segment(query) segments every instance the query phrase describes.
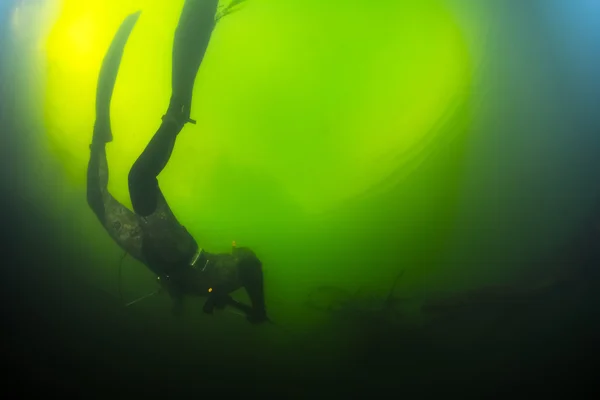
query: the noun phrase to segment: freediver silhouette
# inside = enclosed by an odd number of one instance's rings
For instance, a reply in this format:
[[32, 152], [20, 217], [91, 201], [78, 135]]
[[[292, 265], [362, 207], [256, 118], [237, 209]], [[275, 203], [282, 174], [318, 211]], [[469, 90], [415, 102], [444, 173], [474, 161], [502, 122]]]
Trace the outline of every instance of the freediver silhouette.
[[[133, 212], [116, 200], [108, 190], [109, 171], [105, 147], [113, 139], [110, 117], [110, 104], [123, 53], [129, 37], [141, 14], [137, 12], [126, 17], [116, 34], [103, 61], [97, 85], [96, 114], [87, 173], [87, 196], [88, 204], [111, 237], [125, 252], [144, 264], [155, 274], [161, 285], [170, 295], [174, 302], [173, 311], [178, 315], [182, 310], [184, 296], [202, 296], [207, 298], [204, 308], [205, 313], [230, 305], [244, 312], [251, 323], [268, 322], [264, 297], [262, 263], [251, 249], [233, 245], [231, 253], [212, 254], [202, 249], [191, 235], [178, 221], [169, 207], [156, 179], [168, 163], [178, 135], [187, 123], [196, 123], [190, 117], [193, 90], [195, 79], [218, 21], [232, 12], [244, 0], [235, 0], [219, 11], [219, 0], [185, 0], [175, 33], [172, 63], [172, 92], [168, 108], [158, 129], [131, 169], [128, 179]], [[235, 301], [228, 294], [243, 287], [251, 300], [251, 307]]]

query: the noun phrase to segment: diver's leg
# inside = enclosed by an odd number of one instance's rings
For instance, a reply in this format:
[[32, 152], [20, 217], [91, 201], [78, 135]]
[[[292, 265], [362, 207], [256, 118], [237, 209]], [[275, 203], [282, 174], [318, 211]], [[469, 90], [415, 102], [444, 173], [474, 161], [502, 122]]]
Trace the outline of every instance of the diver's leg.
[[211, 35], [215, 25], [215, 16], [219, 0], [186, 0], [176, 30], [173, 47], [172, 80], [172, 94], [168, 110], [160, 127], [132, 168], [129, 175], [129, 186], [131, 199], [134, 210], [138, 215], [145, 217], [150, 215], [155, 211], [162, 196], [159, 189], [157, 177], [167, 164], [174, 148], [176, 137], [189, 120], [193, 88], [197, 73], [209, 43]]
[[105, 149], [105, 145], [97, 141], [89, 147], [91, 151], [87, 172], [87, 199], [90, 207], [111, 237], [115, 240], [120, 247], [127, 251], [130, 255], [139, 260], [142, 260], [142, 237], [138, 219], [135, 214], [120, 203], [111, 195], [107, 188], [109, 175]]
[[180, 129], [171, 121], [164, 121], [160, 128], [145, 149], [132, 168], [129, 175], [129, 190], [133, 208], [136, 214], [140, 217], [144, 232], [144, 239], [142, 252], [146, 258], [148, 267], [158, 275], [165, 274], [169, 275], [192, 259], [198, 248], [197, 244], [194, 239], [179, 222], [171, 210], [159, 186], [157, 177], [167, 163], [173, 150], [177, 133]]
[[253, 308], [245, 304], [239, 302], [229, 297], [225, 303], [223, 304], [229, 306], [242, 312], [248, 316], [250, 320], [253, 313]]
[[167, 164], [172, 153], [177, 135], [181, 130], [181, 126], [174, 121], [165, 119], [162, 124], [131, 169], [129, 175], [129, 189], [132, 205], [135, 212], [142, 217], [146, 217], [155, 212], [162, 196], [158, 184], [158, 176]]
[[215, 19], [219, 0], [186, 0], [183, 7], [175, 33], [172, 58], [172, 95], [167, 115], [171, 116], [182, 123], [189, 122], [194, 83], [200, 66], [207, 50], [215, 24]]
[[104, 225], [106, 219], [105, 200], [108, 182], [108, 172], [106, 156], [104, 145], [98, 143], [90, 146], [91, 153], [87, 169], [87, 198], [88, 204], [99, 220]]
[[141, 232], [138, 217], [115, 199], [108, 190], [108, 181], [109, 175], [105, 147], [106, 143], [112, 141], [112, 136], [110, 118], [110, 107], [112, 96], [125, 46], [130, 35], [141, 13], [137, 12], [126, 17], [115, 35], [103, 60], [97, 84], [96, 103], [96, 117], [94, 126], [90, 157], [87, 170], [87, 196], [88, 204], [111, 237], [125, 250], [132, 256], [142, 261], [141, 247], [142, 243]]

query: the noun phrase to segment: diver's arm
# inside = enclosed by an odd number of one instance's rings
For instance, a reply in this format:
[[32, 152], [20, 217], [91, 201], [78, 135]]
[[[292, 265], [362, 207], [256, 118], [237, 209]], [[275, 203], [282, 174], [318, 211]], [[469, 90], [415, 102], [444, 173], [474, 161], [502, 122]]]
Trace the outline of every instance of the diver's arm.
[[248, 320], [253, 323], [257, 323], [264, 322], [268, 320], [265, 303], [262, 264], [254, 252], [246, 247], [238, 248], [236, 247], [234, 251], [235, 256], [238, 260], [238, 269], [240, 281], [245, 289], [250, 300], [251, 304], [250, 310], [248, 314]]
[[243, 312], [248, 318], [253, 314], [253, 310], [251, 306], [242, 303], [235, 300], [230, 297], [228, 302], [226, 304], [238, 310]]
[[220, 309], [224, 308], [226, 305], [230, 305], [233, 300], [228, 294], [224, 294], [217, 291], [213, 291], [208, 297], [203, 307], [203, 311], [208, 314], [212, 314], [215, 308]]
[[224, 308], [225, 306], [229, 306], [240, 311], [246, 315], [247, 319], [252, 322], [263, 322], [263, 320], [259, 321], [255, 318], [256, 314], [256, 310], [252, 307], [248, 305], [242, 303], [235, 300], [229, 295], [225, 295], [211, 294], [206, 301], [203, 309], [205, 313], [211, 314], [215, 308]]

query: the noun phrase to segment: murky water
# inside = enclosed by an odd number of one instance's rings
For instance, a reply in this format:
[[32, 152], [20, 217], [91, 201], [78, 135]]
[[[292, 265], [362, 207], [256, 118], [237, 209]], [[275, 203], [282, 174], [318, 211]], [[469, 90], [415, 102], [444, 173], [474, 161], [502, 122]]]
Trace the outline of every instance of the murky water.
[[[17, 0], [1, 2], [1, 159], [5, 255], [7, 343], [16, 369], [27, 371], [47, 386], [95, 394], [121, 384], [147, 392], [165, 389], [180, 393], [215, 386], [227, 392], [247, 381], [280, 394], [283, 386], [314, 395], [312, 382], [335, 384], [340, 394], [357, 386], [417, 390], [455, 386], [467, 393], [505, 389], [520, 382], [567, 381], [565, 371], [583, 367], [575, 361], [593, 350], [588, 346], [598, 328], [595, 315], [600, 240], [599, 187], [600, 110], [600, 6], [595, 0], [504, 2], [431, 1], [346, 1], [252, 0], [219, 23], [196, 82], [192, 114], [199, 123], [182, 131], [172, 161], [159, 179], [174, 212], [203, 246], [213, 251], [227, 251], [232, 241], [254, 248], [264, 262], [268, 308], [275, 325], [252, 326], [232, 311], [204, 316], [201, 301], [190, 300], [183, 317], [171, 316], [169, 297], [158, 294], [126, 308], [121, 304], [117, 280], [122, 253], [98, 224], [85, 201], [85, 170], [93, 125], [96, 82], [102, 58], [121, 20], [137, 8], [143, 13], [126, 49], [111, 108], [115, 141], [109, 145], [110, 189], [128, 207], [127, 172], [156, 129], [169, 99], [171, 44], [182, 2]], [[122, 294], [126, 303], [156, 290], [154, 276], [142, 265], [128, 257], [121, 264]]]

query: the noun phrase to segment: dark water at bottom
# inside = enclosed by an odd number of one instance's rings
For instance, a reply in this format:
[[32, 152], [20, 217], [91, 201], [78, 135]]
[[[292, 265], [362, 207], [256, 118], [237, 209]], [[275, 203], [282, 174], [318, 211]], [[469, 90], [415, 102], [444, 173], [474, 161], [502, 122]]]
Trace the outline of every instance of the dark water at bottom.
[[[382, 394], [414, 398], [457, 393], [484, 398], [562, 392], [569, 394], [592, 390], [600, 327], [597, 316], [597, 282], [556, 288], [519, 310], [479, 311], [464, 312], [421, 329], [390, 330], [374, 324], [366, 328], [339, 323], [276, 345], [255, 347], [252, 340], [241, 335], [215, 340], [191, 348], [190, 344], [204, 339], [200, 328], [170, 319], [155, 320], [142, 313], [128, 311], [104, 292], [77, 284], [52, 267], [65, 262], [77, 262], [75, 257], [63, 254], [49, 243], [42, 245], [40, 238], [52, 237], [53, 224], [22, 203], [3, 206], [5, 224], [15, 228], [2, 230], [3, 259], [11, 268], [3, 268], [3, 334], [4, 376], [9, 387], [18, 394], [44, 391], [48, 394], [74, 394], [89, 397], [105, 397], [110, 394], [135, 398], [163, 393], [169, 395], [254, 394], [269, 393], [294, 397], [324, 396], [343, 397], [353, 393]], [[236, 346], [227, 346], [227, 340], [237, 340]]]

